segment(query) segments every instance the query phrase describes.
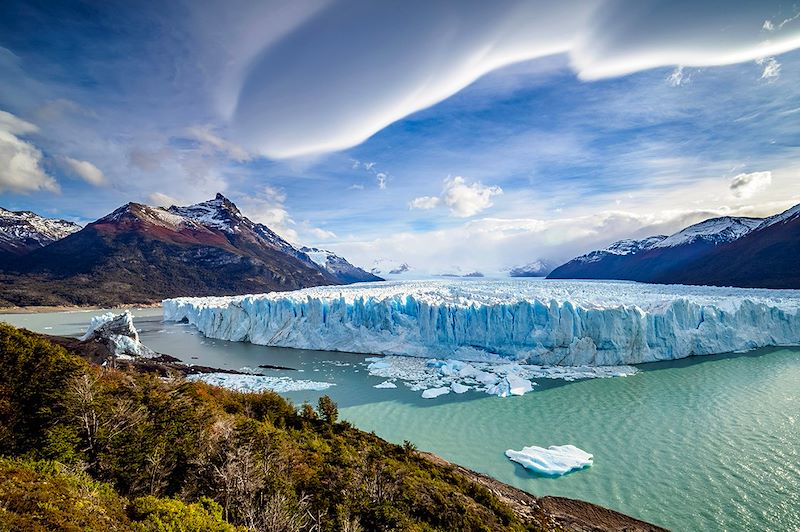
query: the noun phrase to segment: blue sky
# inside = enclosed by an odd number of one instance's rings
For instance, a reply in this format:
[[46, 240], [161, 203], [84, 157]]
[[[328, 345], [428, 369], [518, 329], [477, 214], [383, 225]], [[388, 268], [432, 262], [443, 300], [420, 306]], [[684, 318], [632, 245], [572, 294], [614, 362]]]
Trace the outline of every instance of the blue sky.
[[768, 215], [800, 202], [800, 74], [800, 9], [787, 2], [639, 2], [520, 2], [509, 0], [492, 3], [327, 1], [280, 3], [154, 2], [3, 2], [0, 15], [0, 206], [87, 222], [129, 201], [160, 204], [201, 202], [221, 190], [250, 215], [296, 242], [326, 246], [365, 266], [380, 258], [408, 262], [421, 271], [493, 271], [543, 258], [556, 262], [619, 238], [669, 232], [716, 214]]

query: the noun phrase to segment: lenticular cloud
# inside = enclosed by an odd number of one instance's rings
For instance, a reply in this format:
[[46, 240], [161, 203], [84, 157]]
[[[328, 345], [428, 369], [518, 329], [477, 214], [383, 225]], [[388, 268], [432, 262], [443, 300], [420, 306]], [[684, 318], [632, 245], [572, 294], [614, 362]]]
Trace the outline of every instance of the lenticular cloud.
[[251, 148], [273, 158], [286, 158], [340, 150], [356, 145], [393, 122], [447, 98], [486, 73], [512, 63], [560, 53], [568, 54], [573, 70], [585, 81], [616, 76], [665, 65], [706, 66], [736, 63], [778, 54], [800, 47], [800, 20], [790, 2], [764, 0], [735, 2], [699, 1], [550, 0], [546, 1], [509, 0], [465, 2], [461, 0], [386, 2], [352, 0], [331, 2], [324, 8], [313, 12], [278, 39], [270, 39], [238, 75], [238, 95], [231, 118], [237, 136]]

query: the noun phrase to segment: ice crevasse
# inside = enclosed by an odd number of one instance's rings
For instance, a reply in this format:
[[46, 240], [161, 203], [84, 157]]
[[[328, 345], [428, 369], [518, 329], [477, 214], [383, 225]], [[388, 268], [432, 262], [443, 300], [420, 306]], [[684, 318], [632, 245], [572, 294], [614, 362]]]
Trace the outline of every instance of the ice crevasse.
[[654, 285], [620, 282], [487, 280], [474, 281], [404, 281], [323, 287], [256, 295], [169, 299], [162, 302], [165, 320], [188, 321], [208, 337], [273, 346], [360, 353], [482, 360], [512, 360], [530, 364], [580, 366], [622, 365], [752, 349], [763, 346], [800, 345], [800, 291]]

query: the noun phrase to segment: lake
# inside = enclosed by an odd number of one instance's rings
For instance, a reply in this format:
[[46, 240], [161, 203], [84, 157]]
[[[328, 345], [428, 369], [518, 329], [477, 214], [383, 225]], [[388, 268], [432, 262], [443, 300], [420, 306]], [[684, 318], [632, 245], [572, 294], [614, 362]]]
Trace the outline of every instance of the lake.
[[[142, 341], [154, 350], [180, 357], [184, 362], [236, 369], [267, 364], [289, 367], [293, 370], [262, 370], [265, 374], [336, 383], [324, 392], [305, 391], [284, 394], [294, 402], [315, 401], [323, 392], [339, 403], [341, 416], [363, 429], [399, 444], [408, 439], [424, 449], [538, 495], [559, 495], [591, 501], [675, 530], [798, 530], [800, 524], [800, 348], [770, 348], [737, 355], [715, 355], [641, 365], [634, 376], [572, 382], [538, 379], [533, 392], [520, 397], [501, 398], [475, 392], [426, 400], [399, 383], [396, 389], [374, 389], [383, 379], [368, 375], [364, 355], [276, 348], [207, 339], [187, 324], [161, 322], [161, 309], [133, 310]], [[571, 443], [595, 455], [593, 467], [557, 479], [537, 477], [505, 458], [504, 450], [531, 445], [547, 446]], [[3, 315], [0, 320], [49, 334], [80, 335], [96, 311]]]

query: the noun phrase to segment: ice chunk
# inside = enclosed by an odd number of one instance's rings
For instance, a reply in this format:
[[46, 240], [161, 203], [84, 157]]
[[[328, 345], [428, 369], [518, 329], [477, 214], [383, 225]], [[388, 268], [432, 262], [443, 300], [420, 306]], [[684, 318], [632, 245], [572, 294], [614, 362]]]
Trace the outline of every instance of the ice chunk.
[[85, 334], [79, 338], [82, 342], [93, 341], [105, 343], [116, 357], [124, 359], [136, 357], [154, 357], [159, 355], [140, 342], [138, 332], [134, 326], [132, 313], [127, 310], [120, 314], [108, 313], [92, 317], [89, 325]]
[[[451, 280], [405, 281], [322, 287], [258, 295], [170, 299], [163, 302], [165, 320], [187, 320], [208, 337], [285, 347], [489, 362], [509, 360], [542, 366], [602, 366], [632, 364], [770, 346], [800, 344], [800, 291], [724, 288], [615, 282], [487, 280], [467, 282]], [[462, 371], [449, 365], [445, 372]]]
[[439, 387], [437, 388], [432, 388], [424, 390], [422, 394], [422, 398], [427, 399], [431, 399], [443, 395], [450, 393], [450, 388], [446, 387]]
[[335, 385], [334, 383], [312, 381], [308, 380], [297, 380], [286, 377], [275, 377], [259, 375], [247, 375], [223, 373], [206, 373], [190, 375], [185, 378], [191, 381], [201, 381], [209, 384], [242, 392], [257, 392], [269, 390], [281, 393], [306, 390], [321, 391]]
[[374, 388], [383, 389], [392, 389], [397, 388], [397, 386], [393, 381], [389, 380], [387, 380], [373, 386]]
[[533, 386], [530, 381], [512, 373], [507, 375], [498, 383], [487, 388], [487, 393], [488, 393], [502, 397], [507, 397], [510, 395], [520, 396], [531, 391]]
[[453, 392], [457, 394], [461, 394], [466, 392], [470, 390], [470, 387], [465, 385], [458, 382], [452, 382], [450, 386], [450, 388]]
[[564, 445], [560, 446], [551, 446], [545, 449], [537, 446], [524, 447], [519, 451], [509, 449], [505, 453], [509, 459], [518, 463], [524, 467], [541, 475], [550, 476], [560, 476], [570, 472], [591, 466], [593, 462], [593, 455], [582, 450], [572, 445]]

